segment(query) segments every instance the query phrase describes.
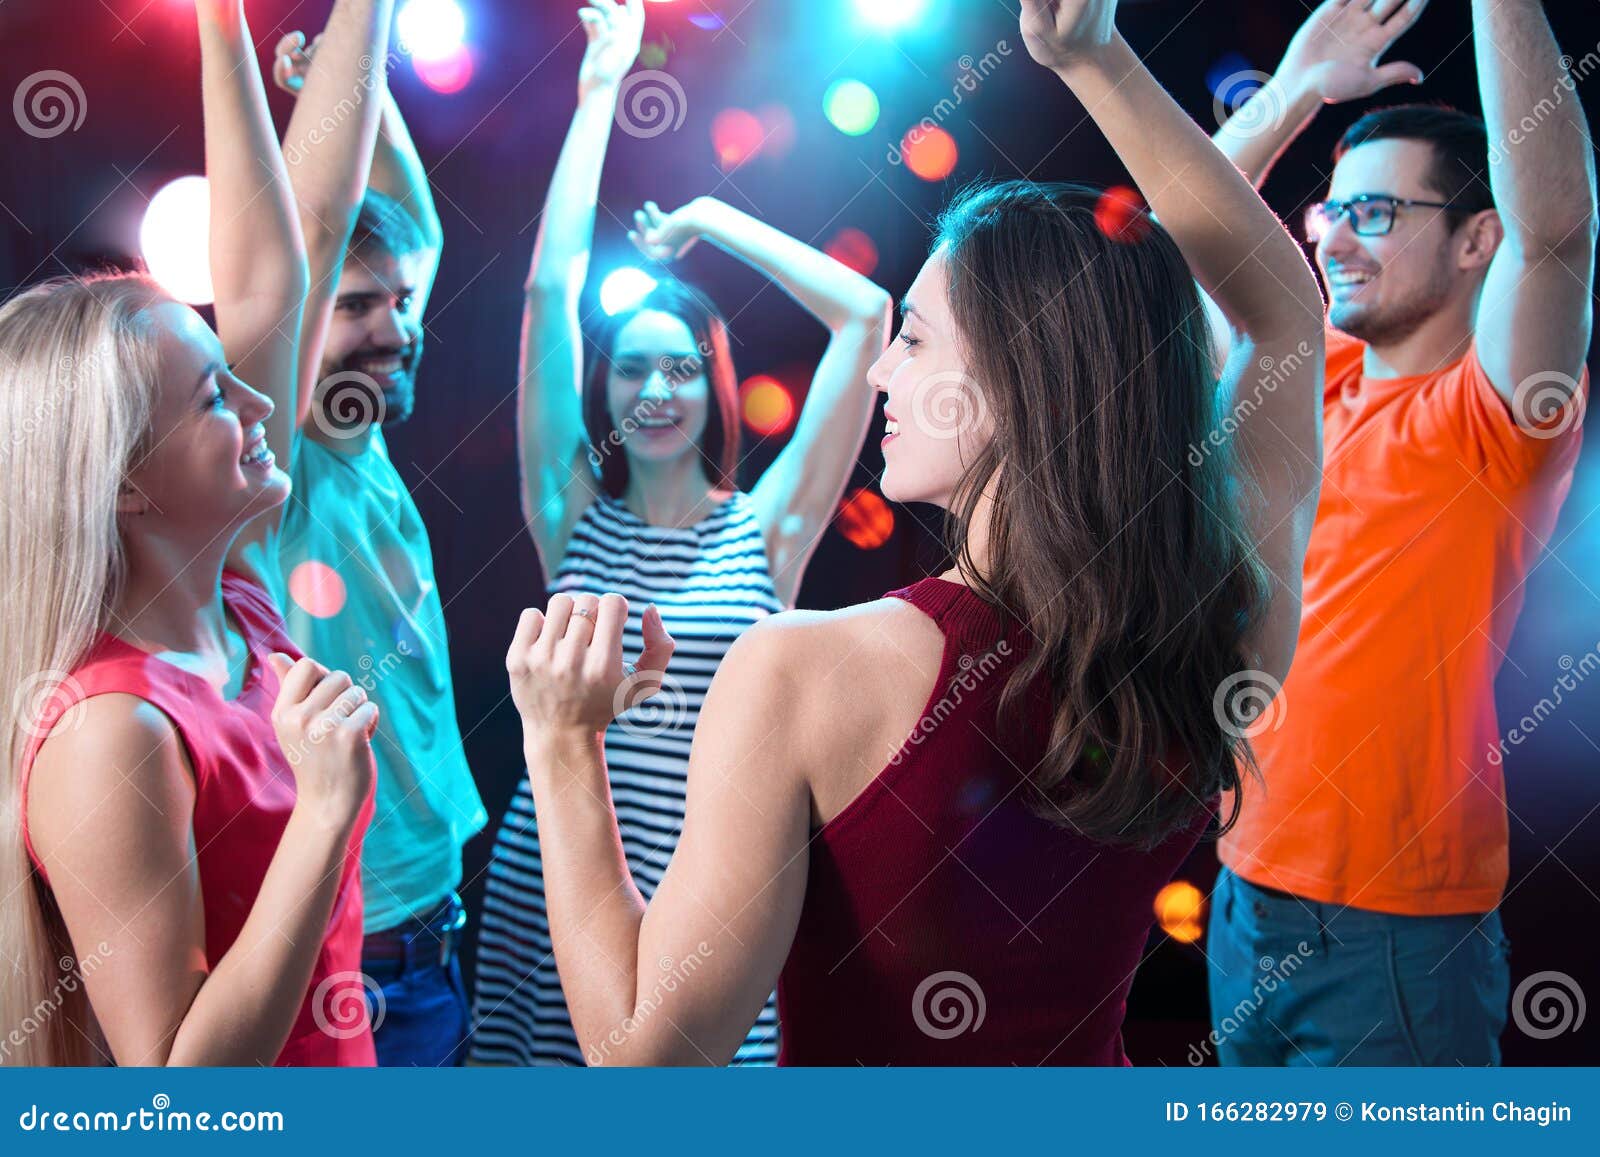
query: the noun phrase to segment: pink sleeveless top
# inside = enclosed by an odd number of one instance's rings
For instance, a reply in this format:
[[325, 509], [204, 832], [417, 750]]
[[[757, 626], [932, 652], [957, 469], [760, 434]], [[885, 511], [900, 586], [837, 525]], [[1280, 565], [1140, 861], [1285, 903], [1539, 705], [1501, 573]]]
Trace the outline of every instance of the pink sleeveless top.
[[[259, 584], [227, 571], [222, 577], [223, 599], [246, 637], [252, 663], [238, 697], [227, 701], [209, 681], [107, 634], [53, 696], [26, 750], [21, 775], [24, 839], [36, 871], [46, 879], [26, 828], [26, 795], [32, 764], [52, 726], [72, 704], [99, 694], [120, 693], [136, 696], [161, 710], [174, 726], [188, 754], [195, 779], [193, 834], [204, 909], [206, 959], [213, 968], [234, 942], [250, 912], [295, 803], [296, 784], [269, 718], [280, 684], [267, 659], [274, 650], [297, 657], [301, 654], [285, 633], [278, 609]], [[300, 1012], [276, 1064], [280, 1066], [374, 1065], [375, 1056], [360, 975], [362, 904], [359, 867], [360, 841], [373, 812], [370, 794], [352, 834], [334, 907]]]
[[779, 984], [782, 1065], [1127, 1065], [1121, 1034], [1125, 1003], [1154, 921], [1153, 901], [1186, 859], [1212, 818], [1214, 804], [1196, 804], [1194, 822], [1149, 851], [1103, 845], [1038, 817], [1025, 806], [1024, 779], [1043, 756], [1054, 716], [1045, 686], [1031, 686], [1018, 726], [1001, 726], [997, 712], [1000, 692], [1032, 638], [966, 587], [933, 577], [893, 593], [936, 621], [945, 637], [939, 676], [914, 731], [881, 773], [812, 839], [803, 911]]

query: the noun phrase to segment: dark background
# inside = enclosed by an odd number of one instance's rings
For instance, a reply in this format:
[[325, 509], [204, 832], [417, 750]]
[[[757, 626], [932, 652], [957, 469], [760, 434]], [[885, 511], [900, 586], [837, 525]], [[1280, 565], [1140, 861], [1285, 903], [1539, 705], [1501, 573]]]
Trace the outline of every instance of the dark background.
[[[928, 220], [960, 183], [990, 177], [1126, 181], [1097, 132], [1062, 86], [1028, 60], [1017, 31], [1014, 0], [932, 0], [920, 26], [889, 37], [862, 29], [849, 0], [686, 0], [651, 6], [646, 40], [661, 46], [687, 97], [684, 124], [649, 140], [616, 133], [602, 188], [593, 280], [632, 257], [621, 222], [646, 198], [669, 208], [708, 192], [819, 245], [847, 226], [868, 232], [883, 256], [874, 278], [897, 295], [909, 286], [926, 252]], [[432, 177], [448, 243], [432, 302], [415, 419], [388, 432], [392, 453], [430, 529], [451, 638], [459, 715], [491, 824], [467, 849], [467, 900], [475, 910], [492, 835], [521, 771], [518, 722], [505, 693], [503, 651], [518, 609], [543, 599], [542, 578], [517, 511], [513, 403], [521, 285], [547, 180], [573, 108], [582, 41], [571, 0], [465, 0], [475, 78], [457, 95], [435, 95], [402, 62], [392, 82]], [[189, 0], [5, 0], [0, 5], [0, 96], [41, 68], [68, 71], [85, 89], [87, 115], [78, 131], [39, 141], [0, 116], [5, 156], [0, 181], [0, 282], [6, 289], [130, 256], [145, 201], [168, 179], [202, 170], [197, 48]], [[1583, 685], [1506, 758], [1513, 868], [1503, 911], [1512, 947], [1513, 984], [1548, 969], [1568, 974], [1586, 995], [1600, 996], [1600, 687]], [[1586, 452], [1550, 550], [1528, 578], [1524, 615], [1497, 684], [1505, 727], [1550, 693], [1566, 666], [1600, 645], [1600, 470]], [[1291, 0], [1124, 0], [1121, 27], [1161, 80], [1208, 130], [1217, 125], [1207, 78], [1248, 69], [1271, 70], [1311, 3]], [[711, 293], [731, 319], [740, 376], [769, 372], [802, 389], [826, 335], [783, 295], [729, 257], [701, 246], [679, 272]], [[1156, 936], [1130, 1002], [1126, 1038], [1134, 1062], [1180, 1064], [1208, 1030], [1202, 949]], [[937, 511], [894, 506], [896, 529], [887, 545], [866, 552], [831, 530], [815, 556], [800, 604], [825, 609], [875, 597], [940, 565]], [[1431, 98], [1478, 110], [1468, 4], [1438, 0], [1392, 55], [1423, 67], [1429, 80], [1364, 104]], [[928, 185], [887, 157], [900, 135], [955, 92], [964, 57], [1001, 60], [942, 124], [961, 146], [960, 165], [947, 183]], [[722, 108], [789, 107], [797, 128], [792, 150], [727, 173], [717, 166], [709, 125]], [[1291, 151], [1267, 188], [1268, 199], [1288, 219], [1325, 187], [1331, 145], [1360, 108], [1329, 109]], [[1540, 1040], [1508, 1024], [1504, 1057], [1513, 1064], [1596, 1063], [1600, 1030], [1591, 1017], [1574, 1031]], [[872, 83], [884, 103], [879, 127], [860, 139], [837, 133], [820, 113], [827, 84], [847, 75]], [[255, 0], [247, 6], [259, 48], [267, 53], [282, 31], [321, 29], [330, 0]], [[1564, 50], [1579, 60], [1600, 49], [1600, 10], [1594, 0], [1546, 4]], [[770, 462], [779, 444], [746, 433], [745, 486]], [[1204, 845], [1181, 875], [1208, 891], [1216, 870], [1213, 850]], [[877, 419], [853, 484], [872, 486], [881, 465]], [[1577, 92], [1594, 121], [1599, 82], [1593, 57]], [[727, 22], [719, 32], [695, 27], [687, 17], [716, 13]], [[1419, 768], [1367, 768], [1361, 774], [1415, 774]], [[289, 100], [272, 94], [281, 129]]]

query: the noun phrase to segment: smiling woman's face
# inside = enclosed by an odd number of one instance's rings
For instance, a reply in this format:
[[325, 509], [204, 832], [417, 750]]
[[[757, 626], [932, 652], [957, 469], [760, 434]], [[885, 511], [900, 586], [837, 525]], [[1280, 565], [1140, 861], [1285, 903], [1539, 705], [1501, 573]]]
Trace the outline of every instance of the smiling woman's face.
[[189, 533], [205, 543], [286, 501], [290, 482], [267, 448], [262, 423], [273, 410], [271, 401], [234, 376], [227, 368], [218, 338], [193, 309], [168, 301], [144, 312], [157, 331], [161, 367], [160, 380], [152, 411], [149, 449], [129, 473], [120, 504], [121, 513], [137, 515], [166, 532]]
[[637, 314], [617, 333], [607, 372], [607, 402], [612, 423], [629, 458], [661, 461], [696, 453], [708, 419], [710, 392], [703, 358], [690, 327], [680, 318], [662, 311], [644, 310]]
[[993, 422], [981, 389], [966, 368], [948, 298], [949, 283], [946, 251], [941, 247], [930, 256], [903, 301], [900, 333], [869, 370], [868, 384], [886, 395], [885, 414], [889, 420], [883, 446], [885, 465], [881, 488], [886, 497], [899, 502], [929, 502], [947, 509], [963, 472], [993, 437]]

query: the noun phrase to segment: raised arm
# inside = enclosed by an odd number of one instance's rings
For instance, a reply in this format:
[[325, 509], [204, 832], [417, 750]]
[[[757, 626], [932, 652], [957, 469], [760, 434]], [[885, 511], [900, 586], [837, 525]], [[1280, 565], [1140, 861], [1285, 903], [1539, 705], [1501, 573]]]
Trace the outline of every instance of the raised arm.
[[[392, 91], [385, 88], [376, 141], [372, 154], [368, 188], [386, 194], [406, 208], [416, 220], [424, 237], [426, 261], [412, 303], [418, 315], [423, 311], [432, 288], [444, 239], [428, 178]], [[275, 50], [274, 78], [279, 87], [297, 98], [302, 90], [314, 56], [322, 44], [321, 34], [307, 46], [304, 34], [297, 31], [282, 36]]]
[[[1030, 55], [1056, 72], [1082, 102], [1185, 257], [1199, 285], [1212, 298], [1240, 339], [1221, 383], [1219, 402], [1229, 412], [1250, 414], [1233, 439], [1249, 504], [1250, 524], [1263, 560], [1275, 576], [1270, 612], [1251, 646], [1250, 664], [1279, 679], [1286, 673], [1298, 633], [1300, 578], [1320, 484], [1324, 312], [1316, 281], [1299, 247], [1245, 179], [1151, 76], [1114, 28], [1115, 0], [1023, 0], [1021, 26]], [[1257, 365], [1275, 367], [1271, 388], [1261, 388]]]
[[[345, 252], [368, 184], [379, 120], [387, 90], [385, 57], [394, 0], [336, 0], [301, 89], [282, 144], [308, 252], [311, 282], [303, 326], [298, 389], [290, 405], [274, 395], [280, 409], [294, 415], [296, 430], [308, 417]], [[290, 458], [281, 457], [286, 469]]]
[[588, 42], [580, 73], [578, 104], [547, 192], [525, 290], [518, 387], [519, 456], [523, 514], [547, 575], [555, 572], [578, 519], [598, 493], [598, 483], [588, 460], [580, 394], [583, 354], [578, 302], [588, 275], [600, 179], [622, 81], [638, 56], [644, 28], [644, 0], [595, 0], [592, 7], [579, 10]]
[[370, 187], [388, 195], [405, 207], [418, 222], [425, 240], [425, 256], [412, 307], [418, 317], [423, 315], [433, 287], [443, 246], [442, 227], [431, 192], [428, 176], [392, 92], [386, 92], [370, 176]]
[[[523, 719], [525, 751], [540, 829], [552, 940], [574, 1026], [589, 1064], [725, 1064], [731, 1060], [777, 980], [799, 923], [807, 876], [810, 795], [804, 771], [807, 737], [796, 723], [794, 672], [805, 666], [782, 657], [783, 631], [774, 619], [749, 630], [728, 652], [706, 697], [689, 760], [685, 829], [660, 886], [646, 908], [624, 859], [606, 775], [602, 733], [625, 692], [621, 644], [628, 603], [612, 593], [599, 600], [583, 595], [593, 620], [573, 614], [573, 597], [557, 594], [546, 612], [525, 610], [507, 658], [514, 698]], [[639, 680], [665, 669], [672, 644], [653, 609], [646, 611]]]
[[1297, 31], [1272, 78], [1247, 100], [1213, 137], [1218, 146], [1259, 190], [1276, 162], [1324, 105], [1365, 98], [1393, 84], [1420, 84], [1424, 74], [1415, 64], [1404, 62], [1378, 63], [1395, 41], [1415, 24], [1430, 0], [1323, 0]]
[[[286, 466], [290, 450], [296, 358], [307, 283], [306, 251], [294, 210], [287, 172], [274, 135], [262, 80], [241, 0], [196, 0], [201, 56], [206, 171], [209, 187], [209, 258], [219, 336], [231, 368], [243, 380], [272, 397], [277, 407], [265, 424], [269, 446]], [[259, 577], [269, 569], [259, 550], [269, 539], [277, 520], [264, 518], [243, 529], [230, 550], [229, 566]]]
[[1473, 0], [1475, 53], [1490, 148], [1489, 182], [1505, 234], [1487, 272], [1476, 324], [1477, 354], [1486, 374], [1519, 423], [1529, 428], [1560, 418], [1562, 400], [1576, 390], [1590, 343], [1597, 229], [1595, 167], [1589, 128], [1577, 92], [1539, 0]]
[[866, 372], [887, 343], [893, 301], [884, 289], [810, 246], [714, 198], [703, 197], [666, 216], [651, 202], [636, 216], [634, 240], [647, 255], [660, 260], [674, 259], [698, 238], [704, 238], [768, 276], [830, 331], [830, 340], [816, 370], [793, 436], [751, 493], [762, 525], [775, 586], [783, 602], [793, 605], [806, 564], [832, 516], [858, 456], [873, 410], [874, 392], [866, 385]]

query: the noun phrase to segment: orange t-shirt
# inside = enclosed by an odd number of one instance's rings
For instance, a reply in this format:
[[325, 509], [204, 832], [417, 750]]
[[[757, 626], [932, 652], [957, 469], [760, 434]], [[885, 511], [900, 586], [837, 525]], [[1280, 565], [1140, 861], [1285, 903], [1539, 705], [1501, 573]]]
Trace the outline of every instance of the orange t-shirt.
[[1540, 432], [1520, 429], [1471, 349], [1459, 362], [1432, 374], [1373, 380], [1362, 376], [1364, 343], [1329, 330], [1324, 405], [1324, 481], [1305, 564], [1302, 624], [1292, 670], [1252, 741], [1266, 783], [1246, 780], [1240, 822], [1219, 844], [1220, 859], [1244, 879], [1322, 902], [1408, 915], [1483, 913], [1498, 905], [1508, 876], [1508, 831], [1493, 684], [1522, 603], [1524, 581], [1554, 529], [1581, 448], [1581, 423], [1568, 412]]

